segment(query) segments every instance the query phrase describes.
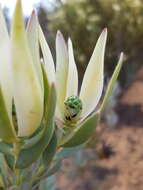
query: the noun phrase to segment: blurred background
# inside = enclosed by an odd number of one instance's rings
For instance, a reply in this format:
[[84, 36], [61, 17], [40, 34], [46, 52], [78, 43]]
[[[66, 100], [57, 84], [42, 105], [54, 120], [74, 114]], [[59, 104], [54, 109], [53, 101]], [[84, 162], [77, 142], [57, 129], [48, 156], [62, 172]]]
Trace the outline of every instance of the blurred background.
[[[80, 85], [82, 80], [84, 72], [86, 68], [96, 42], [102, 30], [106, 27], [108, 28], [108, 38], [105, 59], [105, 89], [113, 71], [117, 63], [118, 58], [121, 51], [125, 52], [124, 66], [114, 89], [114, 91], [103, 115], [102, 121], [98, 127], [96, 132], [86, 146], [85, 150], [78, 152], [70, 159], [65, 159], [63, 166], [56, 176], [52, 177], [50, 181], [54, 184], [53, 190], [129, 190], [143, 190], [143, 184], [142, 176], [143, 170], [143, 109], [143, 0], [55, 0], [23, 0], [25, 19], [26, 22], [33, 8], [37, 10], [39, 20], [54, 57], [55, 59], [55, 38], [57, 30], [61, 30], [67, 40], [70, 36], [73, 42], [75, 58], [78, 68]], [[15, 2], [14, 0], [0, 0], [9, 30], [10, 30], [10, 22]]]

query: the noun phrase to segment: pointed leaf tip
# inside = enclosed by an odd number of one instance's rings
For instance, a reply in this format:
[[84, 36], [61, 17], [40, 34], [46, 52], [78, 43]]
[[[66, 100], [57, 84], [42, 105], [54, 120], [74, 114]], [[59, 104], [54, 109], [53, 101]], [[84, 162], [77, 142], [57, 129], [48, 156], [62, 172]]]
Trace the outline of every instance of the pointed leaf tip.
[[58, 36], [62, 35], [61, 31], [59, 29], [57, 32], [57, 35], [60, 35]]
[[102, 31], [101, 35], [103, 38], [107, 38], [107, 34], [108, 32], [107, 28], [104, 28]]
[[15, 9], [16, 9], [19, 8], [17, 9], [22, 8], [22, 4], [21, 0], [17, 0], [16, 2]]
[[63, 38], [63, 35], [59, 29], [57, 32], [56, 39], [57, 42], [58, 40], [62, 42], [61, 43], [67, 44], [65, 42], [64, 36]]
[[104, 27], [103, 32], [107, 32], [108, 31], [106, 27], [105, 29]]
[[68, 48], [70, 44], [71, 46], [72, 44], [72, 42], [70, 36], [68, 39]]
[[37, 72], [41, 87], [41, 88], [43, 92], [43, 79], [40, 60], [39, 44], [39, 40], [38, 27], [39, 27], [38, 18], [35, 10], [33, 8], [32, 14], [31, 14], [29, 19], [28, 22], [26, 30], [27, 32], [27, 36], [29, 44], [29, 47], [31, 51], [31, 53], [33, 60], [34, 65], [36, 69], [36, 73]]
[[107, 38], [107, 29], [104, 29], [98, 39], [92, 55], [86, 70], [83, 80], [80, 93], [80, 99], [82, 100], [83, 104], [83, 109], [81, 114], [81, 118], [83, 119], [89, 115], [96, 107], [99, 101], [102, 94], [104, 78], [104, 59], [105, 49]]
[[23, 30], [24, 30], [24, 21], [23, 16], [22, 5], [21, 0], [17, 0], [16, 3], [13, 16], [12, 29], [12, 34], [13, 38], [18, 39], [20, 36], [20, 32], [18, 31]]
[[123, 56], [124, 58], [123, 54], [124, 56], [123, 52], [121, 52], [118, 63], [114, 71], [107, 87], [107, 89], [102, 103], [99, 110], [101, 114], [104, 110], [106, 105], [107, 104], [110, 97], [113, 91], [114, 86], [119, 74], [122, 67], [123, 61]]
[[57, 96], [57, 110], [59, 110], [58, 112], [62, 115], [64, 111], [64, 106], [63, 102], [65, 101], [67, 91], [67, 87], [68, 71], [68, 66], [69, 62], [68, 51], [66, 43], [62, 34], [60, 31], [57, 31], [56, 40], [56, 74]]
[[[74, 57], [73, 47], [71, 39], [69, 37], [68, 42], [68, 55], [69, 59], [68, 72], [67, 87], [67, 91], [66, 98], [68, 98], [68, 97], [73, 95], [77, 96], [78, 90], [78, 74], [76, 65]], [[73, 84], [73, 80], [74, 78], [74, 82]]]
[[32, 14], [36, 14], [36, 12], [34, 8], [32, 11]]
[[121, 58], [119, 59], [123, 59], [124, 55], [124, 52], [121, 52], [119, 57]]
[[45, 68], [47, 75], [49, 83], [51, 84], [51, 82], [55, 82], [55, 67], [53, 57], [51, 51], [47, 42], [45, 38], [44, 34], [40, 25], [39, 26], [39, 40], [42, 52], [45, 65]]

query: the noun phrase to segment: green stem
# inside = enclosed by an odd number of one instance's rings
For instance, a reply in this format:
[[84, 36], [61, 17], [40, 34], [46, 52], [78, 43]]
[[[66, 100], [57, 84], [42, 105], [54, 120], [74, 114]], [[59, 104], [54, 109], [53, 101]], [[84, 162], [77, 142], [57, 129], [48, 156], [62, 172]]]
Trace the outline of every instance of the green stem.
[[[13, 154], [15, 158], [15, 164], [14, 164], [16, 167], [16, 162], [18, 158], [21, 148], [22, 144], [22, 141], [18, 140], [20, 141], [16, 141], [18, 142], [14, 143]], [[19, 169], [15, 167], [14, 166], [14, 171], [16, 178], [16, 186], [19, 187], [21, 183], [20, 173], [20, 169]]]

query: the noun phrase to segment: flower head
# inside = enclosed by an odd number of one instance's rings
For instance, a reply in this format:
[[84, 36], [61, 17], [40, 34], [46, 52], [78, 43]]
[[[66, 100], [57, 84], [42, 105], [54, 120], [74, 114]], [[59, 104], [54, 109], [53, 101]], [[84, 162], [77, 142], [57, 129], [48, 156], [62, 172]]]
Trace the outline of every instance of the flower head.
[[80, 100], [78, 96], [73, 96], [75, 95], [68, 97], [66, 101], [65, 99], [64, 105], [65, 103], [65, 111], [64, 115], [65, 123], [68, 123], [68, 121], [70, 125], [71, 124], [75, 122], [75, 124], [77, 120], [77, 116], [78, 118], [82, 110], [82, 101]]
[[[71, 116], [71, 119], [68, 112], [67, 114], [67, 107], [64, 103], [64, 102], [68, 102], [69, 99], [74, 99], [80, 101], [81, 107], [80, 111], [78, 114], [77, 123], [79, 119], [80, 121], [84, 120], [96, 107], [98, 103], [102, 93], [103, 87], [103, 79], [104, 57], [105, 47], [107, 36], [107, 29], [104, 29], [98, 40], [93, 53], [86, 70], [84, 76], [80, 92], [78, 95], [78, 74], [75, 62], [72, 43], [70, 39], [68, 41], [68, 47], [67, 49], [66, 44], [62, 35], [59, 31], [57, 34], [56, 41], [57, 64], [56, 72], [57, 86], [57, 112], [61, 113], [57, 116], [59, 117], [65, 121], [65, 125], [68, 123], [69, 126], [69, 120], [74, 121], [75, 124], [75, 118]], [[73, 108], [69, 110], [73, 110], [73, 115], [74, 117], [74, 112], [76, 112], [77, 108]]]
[[[64, 137], [61, 142], [62, 146], [74, 146], [85, 142], [91, 135], [95, 127], [98, 120], [99, 120], [99, 116], [105, 105], [108, 100], [108, 98], [112, 91], [113, 85], [116, 80], [122, 65], [123, 56], [121, 53], [121, 57], [109, 84], [106, 94], [101, 107], [97, 110], [97, 104], [98, 104], [102, 94], [104, 79], [104, 60], [105, 48], [107, 37], [107, 29], [105, 28], [102, 32], [97, 42], [94, 50], [84, 75], [80, 91], [78, 94], [78, 74], [73, 51], [72, 41], [69, 39], [67, 45], [60, 31], [57, 32], [56, 41], [56, 72], [53, 63], [53, 59], [49, 48], [46, 42], [43, 34], [41, 29], [39, 27], [39, 37], [44, 59], [45, 65], [47, 67], [47, 73], [49, 80], [54, 80], [56, 84], [57, 99], [56, 114], [56, 118], [62, 121], [63, 127], [65, 130]], [[96, 108], [96, 112], [90, 116], [89, 116], [95, 109]]]
[[[57, 117], [63, 121], [65, 125], [75, 124], [79, 120], [83, 120], [94, 110], [98, 103], [102, 93], [103, 87], [103, 79], [104, 57], [105, 47], [107, 35], [107, 29], [104, 29], [98, 40], [92, 56], [87, 67], [83, 80], [80, 92], [78, 95], [78, 74], [73, 52], [73, 48], [72, 43], [70, 39], [68, 41], [68, 47], [67, 47], [64, 39], [60, 31], [57, 32], [56, 43], [56, 71], [55, 76], [56, 80], [57, 98]], [[43, 54], [45, 58], [46, 63], [50, 60], [46, 60], [46, 55], [49, 50], [47, 47], [46, 53], [43, 47]], [[41, 40], [41, 47], [43, 42]], [[50, 59], [52, 59], [50, 53]]]

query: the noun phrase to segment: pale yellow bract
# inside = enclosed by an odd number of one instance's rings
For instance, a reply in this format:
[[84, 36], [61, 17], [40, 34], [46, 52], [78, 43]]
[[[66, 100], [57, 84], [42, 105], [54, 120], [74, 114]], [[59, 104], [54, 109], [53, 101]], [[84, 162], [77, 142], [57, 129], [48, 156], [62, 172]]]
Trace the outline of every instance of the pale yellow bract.
[[[67, 98], [71, 96], [78, 96], [78, 75], [77, 68], [75, 62], [73, 50], [73, 47], [71, 39], [68, 40], [68, 47], [60, 31], [57, 32], [56, 41], [56, 71], [50, 66], [49, 59], [52, 60], [52, 64], [53, 63], [53, 59], [51, 54], [52, 53], [48, 53], [50, 57], [48, 60], [44, 59], [45, 62], [48, 68], [52, 68], [49, 71], [54, 73], [50, 75], [55, 75], [56, 80], [57, 100], [57, 104], [56, 117], [59, 119], [63, 120], [64, 118], [64, 103]], [[104, 73], [104, 58], [105, 48], [107, 36], [107, 29], [104, 29], [99, 38], [96, 45], [88, 65], [86, 70], [84, 76], [79, 96], [83, 104], [83, 108], [80, 116], [81, 120], [85, 119], [96, 107], [99, 101], [102, 94], [103, 87]], [[44, 57], [46, 57], [47, 52], [49, 52], [49, 48], [47, 44], [42, 50]], [[40, 36], [39, 36], [41, 44], [41, 48], [45, 42], [43, 35], [40, 30]]]
[[[44, 96], [43, 85], [42, 72], [40, 64], [39, 49], [38, 45], [36, 46], [34, 45], [38, 43], [38, 27], [33, 28], [33, 25], [38, 24], [38, 20], [36, 20], [36, 14], [33, 14], [26, 32], [22, 10], [21, 1], [17, 0], [16, 6], [12, 20], [12, 27], [11, 32], [9, 37], [2, 12], [0, 9], [0, 54], [0, 84], [5, 103], [12, 129], [13, 129], [13, 136], [15, 133], [12, 118], [12, 101], [14, 101], [18, 126], [18, 136], [29, 136], [33, 134], [35, 130], [39, 127], [43, 114], [43, 100]], [[29, 34], [32, 32], [32, 35]]]

